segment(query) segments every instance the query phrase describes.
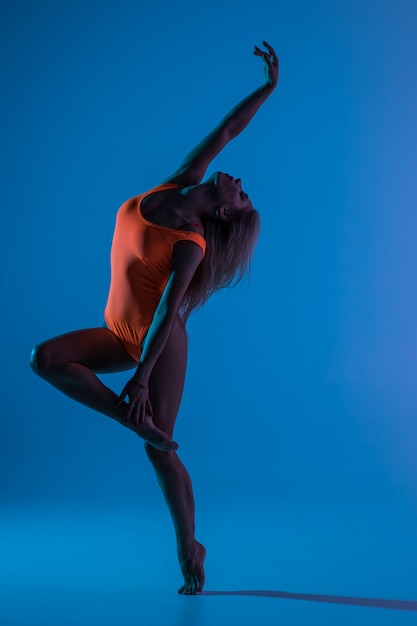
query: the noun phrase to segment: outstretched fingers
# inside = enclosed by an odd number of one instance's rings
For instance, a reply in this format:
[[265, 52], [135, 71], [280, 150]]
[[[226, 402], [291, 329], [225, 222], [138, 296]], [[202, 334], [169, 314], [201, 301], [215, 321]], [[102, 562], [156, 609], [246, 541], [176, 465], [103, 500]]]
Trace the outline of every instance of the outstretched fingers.
[[274, 87], [278, 84], [279, 63], [278, 58], [272, 46], [265, 41], [262, 42], [266, 49], [267, 50], [263, 50], [257, 46], [254, 46], [254, 55], [262, 57], [264, 64], [265, 72], [265, 76], [269, 84], [270, 84]]
[[263, 45], [267, 48], [268, 51], [270, 56], [274, 59], [277, 59], [277, 55], [274, 49], [270, 44], [265, 41], [263, 41]]
[[274, 50], [270, 45], [265, 42], [262, 42], [267, 49], [267, 51], [260, 49], [258, 46], [254, 45], [254, 55], [262, 57], [269, 65], [276, 65], [278, 61], [278, 58]]
[[264, 57], [266, 53], [266, 52], [261, 50], [258, 46], [255, 45], [254, 48], [254, 55], [260, 56]]

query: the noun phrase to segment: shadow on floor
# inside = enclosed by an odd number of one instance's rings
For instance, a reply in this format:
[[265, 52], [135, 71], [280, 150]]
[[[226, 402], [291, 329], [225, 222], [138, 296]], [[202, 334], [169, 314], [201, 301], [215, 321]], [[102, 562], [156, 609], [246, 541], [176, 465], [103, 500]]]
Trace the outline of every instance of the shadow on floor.
[[236, 591], [203, 591], [201, 595], [206, 596], [239, 596], [268, 597], [328, 603], [368, 607], [373, 608], [380, 608], [410, 611], [417, 611], [417, 601], [378, 599], [323, 595], [313, 594], [293, 593], [281, 591], [267, 590], [238, 590]]

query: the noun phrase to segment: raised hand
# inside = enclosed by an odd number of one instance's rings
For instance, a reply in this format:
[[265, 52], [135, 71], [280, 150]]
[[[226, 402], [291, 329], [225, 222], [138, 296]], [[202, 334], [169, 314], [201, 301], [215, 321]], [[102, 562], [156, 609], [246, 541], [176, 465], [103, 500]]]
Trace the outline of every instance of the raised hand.
[[274, 87], [278, 84], [279, 66], [279, 61], [277, 56], [273, 48], [265, 41], [262, 42], [267, 51], [262, 50], [256, 45], [253, 54], [259, 56], [263, 58], [264, 62], [265, 77], [268, 83]]

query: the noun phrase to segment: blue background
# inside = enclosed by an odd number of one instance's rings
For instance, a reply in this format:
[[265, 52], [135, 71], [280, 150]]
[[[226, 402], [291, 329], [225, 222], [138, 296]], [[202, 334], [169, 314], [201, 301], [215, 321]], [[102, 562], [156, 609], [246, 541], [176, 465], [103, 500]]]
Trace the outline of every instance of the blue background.
[[[219, 294], [189, 320], [190, 350], [186, 387], [175, 434], [182, 458], [192, 474], [201, 524], [204, 512], [268, 510], [270, 520], [289, 508], [344, 507], [354, 512], [370, 506], [417, 511], [416, 411], [417, 339], [416, 261], [417, 83], [415, 79], [417, 5], [411, 0], [290, 1], [261, 4], [253, 1], [169, 2], [2, 2], [0, 18], [2, 73], [1, 156], [2, 190], [2, 418], [0, 427], [1, 493], [2, 506], [25, 506], [138, 507], [167, 515], [152, 471], [137, 439], [120, 425], [73, 402], [33, 375], [27, 364], [33, 344], [70, 330], [102, 325], [109, 280], [109, 253], [116, 210], [124, 200], [154, 186], [174, 171], [188, 151], [236, 104], [263, 81], [262, 63], [251, 50], [265, 38], [277, 49], [281, 68], [279, 86], [246, 129], [213, 162], [206, 175], [220, 169], [240, 178], [262, 217], [262, 229], [249, 283]], [[115, 390], [122, 389], [128, 373], [102, 377]]]

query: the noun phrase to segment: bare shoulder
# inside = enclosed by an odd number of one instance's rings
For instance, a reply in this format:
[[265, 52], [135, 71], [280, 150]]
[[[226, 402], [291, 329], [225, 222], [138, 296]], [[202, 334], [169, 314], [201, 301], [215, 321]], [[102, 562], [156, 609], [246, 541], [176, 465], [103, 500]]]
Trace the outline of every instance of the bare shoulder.
[[204, 252], [201, 246], [194, 242], [189, 240], [180, 240], [175, 243], [173, 248], [172, 269], [175, 272], [189, 274], [193, 274], [195, 270], [202, 260]]
[[183, 297], [193, 277], [198, 266], [201, 262], [203, 255], [202, 248], [192, 241], [184, 240], [180, 240], [174, 244], [174, 248], [172, 264], [172, 270], [167, 284], [164, 291], [162, 302], [166, 303], [167, 307], [173, 312], [177, 312]]
[[204, 175], [205, 171], [199, 171], [197, 167], [183, 167], [180, 168], [170, 176], [162, 180], [161, 185], [168, 184], [176, 184], [185, 187], [197, 185], [200, 183]]

